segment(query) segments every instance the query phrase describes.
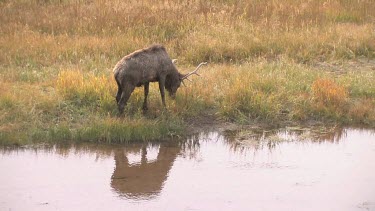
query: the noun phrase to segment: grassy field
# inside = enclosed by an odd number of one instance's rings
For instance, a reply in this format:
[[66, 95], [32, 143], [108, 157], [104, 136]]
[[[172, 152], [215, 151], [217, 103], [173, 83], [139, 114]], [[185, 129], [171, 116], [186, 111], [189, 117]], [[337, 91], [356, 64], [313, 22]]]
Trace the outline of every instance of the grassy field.
[[[233, 0], [128, 1], [112, 0], [0, 0], [0, 144], [26, 144], [38, 142], [61, 141], [124, 142], [161, 139], [185, 134], [187, 122], [198, 116], [213, 115], [216, 119], [244, 124], [262, 123], [277, 125], [314, 121], [375, 127], [375, 33], [375, 5], [372, 0], [286, 0], [282, 1], [264, 0], [239, 1]], [[155, 83], [150, 87], [149, 110], [147, 114], [142, 114], [143, 89], [137, 89], [131, 97], [124, 116], [119, 118], [115, 101], [116, 88], [111, 69], [124, 55], [154, 43], [161, 43], [166, 47], [172, 58], [177, 58], [179, 70], [184, 73], [192, 70], [199, 62], [206, 61], [210, 64], [201, 69], [202, 76], [178, 90], [176, 101], [167, 98], [167, 110], [162, 109], [159, 91]]]

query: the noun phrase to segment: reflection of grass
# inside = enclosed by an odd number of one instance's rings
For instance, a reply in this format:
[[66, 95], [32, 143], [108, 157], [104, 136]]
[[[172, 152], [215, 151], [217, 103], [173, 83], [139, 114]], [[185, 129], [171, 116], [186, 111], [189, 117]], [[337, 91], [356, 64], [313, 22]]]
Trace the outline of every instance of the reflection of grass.
[[[157, 1], [143, 0], [126, 4], [120, 1], [28, 0], [11, 1], [0, 1], [0, 142], [25, 144], [32, 141], [63, 140], [73, 139], [87, 141], [122, 142], [160, 138], [183, 133], [184, 119], [192, 119], [199, 114], [203, 119], [206, 113], [215, 114], [217, 118], [246, 124], [258, 121], [276, 124], [287, 121], [304, 121], [308, 120], [333, 121], [341, 123], [375, 125], [375, 71], [364, 71], [359, 67], [339, 75], [329, 74], [312, 65], [317, 61], [340, 61], [344, 64], [347, 59], [362, 57], [374, 59], [375, 39], [373, 32], [375, 4], [370, 0], [360, 2], [335, 0], [329, 2], [293, 0], [279, 1]], [[167, 99], [168, 111], [162, 109], [157, 84], [152, 84], [150, 89], [149, 112], [144, 116], [140, 110], [143, 99], [143, 89], [136, 89], [126, 108], [126, 116], [118, 118], [114, 97], [116, 88], [111, 71], [114, 65], [122, 56], [152, 43], [163, 43], [173, 58], [178, 57], [180, 72], [187, 72], [193, 65], [206, 60], [210, 65], [201, 69], [203, 78], [193, 78], [193, 82], [179, 89], [176, 101]]]
[[303, 141], [322, 142], [339, 142], [343, 138], [345, 138], [348, 129], [339, 128], [335, 127], [327, 127], [321, 126], [319, 127], [310, 127], [306, 128], [300, 127], [288, 127], [281, 129], [262, 130], [256, 129], [233, 131], [228, 132], [224, 133], [226, 139], [233, 149], [238, 150], [248, 149], [251, 148], [255, 150], [266, 148], [270, 150], [274, 148], [278, 145], [287, 142]]

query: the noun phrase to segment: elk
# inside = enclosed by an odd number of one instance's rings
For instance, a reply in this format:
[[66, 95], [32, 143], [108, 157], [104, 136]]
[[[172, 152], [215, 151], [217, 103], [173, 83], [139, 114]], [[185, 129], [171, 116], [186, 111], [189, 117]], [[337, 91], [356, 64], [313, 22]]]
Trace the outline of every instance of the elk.
[[148, 110], [147, 102], [147, 98], [149, 91], [149, 82], [158, 82], [163, 106], [166, 107], [165, 100], [165, 89], [168, 91], [170, 96], [174, 99], [176, 92], [180, 85], [185, 79], [190, 81], [188, 77], [192, 75], [196, 75], [200, 76], [197, 72], [201, 66], [207, 64], [206, 62], [201, 62], [195, 70], [187, 74], [179, 73], [172, 60], [170, 58], [164, 46], [160, 45], [152, 45], [150, 47], [138, 50], [122, 58], [115, 66], [113, 70], [114, 75], [118, 88], [116, 100], [120, 114], [122, 114], [129, 98], [136, 87], [144, 86], [144, 96], [143, 109], [144, 111]]

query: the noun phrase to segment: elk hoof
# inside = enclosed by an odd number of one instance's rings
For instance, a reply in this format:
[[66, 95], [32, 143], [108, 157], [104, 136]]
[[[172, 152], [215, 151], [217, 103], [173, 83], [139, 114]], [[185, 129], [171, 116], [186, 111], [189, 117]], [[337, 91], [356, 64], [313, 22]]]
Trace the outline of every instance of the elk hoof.
[[147, 106], [143, 106], [142, 109], [144, 112], [148, 111], [148, 107]]

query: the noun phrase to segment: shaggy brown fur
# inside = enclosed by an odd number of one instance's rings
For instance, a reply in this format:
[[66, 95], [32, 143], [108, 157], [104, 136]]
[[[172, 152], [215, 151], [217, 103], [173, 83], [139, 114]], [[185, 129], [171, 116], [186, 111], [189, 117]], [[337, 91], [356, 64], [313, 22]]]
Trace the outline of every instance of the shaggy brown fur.
[[117, 82], [118, 88], [116, 99], [118, 106], [119, 112], [122, 113], [131, 94], [136, 87], [144, 86], [144, 98], [143, 109], [147, 111], [147, 98], [149, 90], [149, 82], [159, 82], [159, 87], [163, 104], [165, 107], [165, 98], [164, 87], [168, 91], [171, 96], [174, 97], [177, 90], [180, 86], [182, 79], [184, 75], [179, 73], [166, 51], [163, 45], [153, 45], [147, 48], [138, 50], [122, 58], [116, 65], [113, 71], [116, 82]]

